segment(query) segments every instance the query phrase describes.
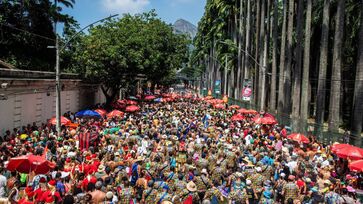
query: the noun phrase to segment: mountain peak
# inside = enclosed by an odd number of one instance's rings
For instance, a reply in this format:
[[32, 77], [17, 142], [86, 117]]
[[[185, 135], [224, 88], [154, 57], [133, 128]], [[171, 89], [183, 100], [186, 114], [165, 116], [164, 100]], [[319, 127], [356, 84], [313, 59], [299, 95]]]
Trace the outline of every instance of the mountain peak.
[[184, 19], [179, 19], [174, 23], [173, 28], [175, 33], [180, 34], [185, 34], [189, 35], [192, 39], [194, 38], [197, 32], [197, 27], [188, 21]]

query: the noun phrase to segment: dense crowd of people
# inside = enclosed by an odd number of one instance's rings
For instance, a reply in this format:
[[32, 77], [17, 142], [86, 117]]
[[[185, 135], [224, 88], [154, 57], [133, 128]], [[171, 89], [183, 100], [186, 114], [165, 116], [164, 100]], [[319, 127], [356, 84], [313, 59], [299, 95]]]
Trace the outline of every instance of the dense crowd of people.
[[[279, 203], [294, 204], [301, 203], [305, 204], [326, 203], [330, 204], [359, 203], [356, 190], [361, 188], [361, 172], [351, 172], [347, 166], [349, 161], [332, 154], [328, 145], [323, 145], [310, 136], [310, 143], [300, 143], [286, 139], [288, 131], [282, 126], [257, 124], [252, 121], [252, 115], [246, 115], [246, 119], [234, 121], [230, 119], [237, 111], [226, 106], [222, 109], [216, 109], [202, 100], [180, 98], [173, 102], [161, 103], [138, 102], [142, 110], [135, 113], [125, 113], [124, 117], [105, 118], [76, 118], [73, 113], [68, 116], [79, 124], [78, 128], [63, 127], [59, 137], [54, 126], [48, 124], [36, 125], [29, 125], [18, 130], [8, 131], [2, 139], [0, 154], [1, 165], [0, 172], [0, 196], [3, 202], [24, 204], [31, 203], [72, 203], [143, 204], [198, 203], [262, 204]], [[55, 164], [55, 168], [45, 174], [11, 172], [7, 170], [8, 159], [27, 154], [42, 155]], [[87, 146], [80, 148], [79, 136], [88, 132], [94, 135]]]

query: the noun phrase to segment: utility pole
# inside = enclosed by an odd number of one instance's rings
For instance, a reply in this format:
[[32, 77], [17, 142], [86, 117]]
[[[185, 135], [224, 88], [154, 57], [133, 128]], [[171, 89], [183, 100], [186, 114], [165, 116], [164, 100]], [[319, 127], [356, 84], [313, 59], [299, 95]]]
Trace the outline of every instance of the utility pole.
[[[56, 41], [55, 40], [56, 58], [56, 63], [55, 67], [56, 71], [56, 85], [55, 89], [56, 95], [56, 129], [58, 136], [58, 138], [61, 134], [61, 93], [60, 86], [61, 88], [60, 80], [60, 76], [59, 57], [59, 45], [57, 31], [57, 20], [55, 16], [54, 22], [54, 26]], [[55, 0], [55, 6], [57, 9], [57, 0]]]

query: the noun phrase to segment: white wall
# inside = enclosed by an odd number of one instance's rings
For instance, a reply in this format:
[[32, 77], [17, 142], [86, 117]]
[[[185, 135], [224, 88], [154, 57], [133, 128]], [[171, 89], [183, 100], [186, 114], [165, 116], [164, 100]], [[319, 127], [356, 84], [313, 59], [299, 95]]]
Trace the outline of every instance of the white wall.
[[[55, 93], [53, 90], [48, 97], [47, 92], [10, 95], [7, 100], [0, 100], [0, 135], [3, 136], [6, 130], [11, 130], [15, 127], [19, 127], [36, 122], [39, 124], [47, 122], [47, 120], [55, 116]], [[90, 105], [99, 103], [103, 103], [106, 101], [101, 90], [91, 91], [86, 87], [79, 87], [78, 89], [62, 91], [61, 94], [61, 108], [62, 114], [68, 111], [76, 112]]]

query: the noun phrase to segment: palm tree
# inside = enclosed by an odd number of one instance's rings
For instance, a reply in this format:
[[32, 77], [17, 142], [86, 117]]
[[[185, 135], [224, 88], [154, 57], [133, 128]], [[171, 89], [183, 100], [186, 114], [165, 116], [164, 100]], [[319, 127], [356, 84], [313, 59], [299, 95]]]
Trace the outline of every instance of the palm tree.
[[[267, 18], [266, 25], [263, 26], [266, 26], [266, 31], [264, 35], [263, 54], [263, 59], [261, 73], [261, 101], [260, 108], [261, 110], [265, 109], [266, 102], [266, 73], [268, 69], [268, 64], [269, 56], [268, 52], [269, 48], [269, 39], [270, 33], [269, 35], [270, 29], [269, 31], [270, 25], [270, 7], [271, 5], [270, 0], [267, 0], [267, 5], [266, 10]], [[265, 20], [264, 23], [265, 25]]]
[[249, 72], [249, 58], [248, 54], [250, 51], [250, 47], [251, 39], [250, 41], [251, 27], [251, 0], [246, 0], [247, 5], [247, 9], [246, 26], [246, 30], [245, 28], [246, 33], [245, 50], [246, 51], [245, 53], [244, 74], [244, 78], [242, 79], [247, 79], [250, 77]]
[[330, 0], [324, 0], [323, 15], [323, 20], [322, 29], [320, 55], [319, 73], [319, 77], [317, 93], [316, 112], [316, 122], [315, 133], [317, 137], [320, 137], [322, 126], [323, 126], [325, 109], [326, 86], [327, 67], [328, 63], [327, 61], [328, 55], [329, 26], [330, 17], [329, 14], [330, 4]]
[[342, 54], [344, 27], [345, 5], [345, 0], [339, 0], [338, 3], [337, 8], [335, 32], [334, 41], [334, 45], [332, 75], [331, 87], [330, 98], [329, 115], [328, 122], [329, 126], [329, 131], [337, 131], [339, 127], [340, 109], [340, 105], [341, 83], [341, 74], [342, 58]]
[[306, 18], [305, 29], [304, 53], [303, 71], [301, 91], [301, 106], [300, 111], [301, 123], [302, 121], [301, 127], [305, 128], [307, 123], [308, 115], [309, 92], [309, 81], [310, 59], [310, 53], [311, 31], [312, 9], [312, 0], [307, 0]]
[[270, 110], [273, 112], [275, 112], [276, 108], [276, 83], [277, 63], [277, 50], [278, 44], [277, 46], [278, 28], [278, 0], [274, 0], [274, 6], [273, 4], [274, 9], [273, 16], [273, 29], [272, 33], [273, 37], [272, 47], [273, 45], [272, 52], [272, 69], [271, 78], [270, 97]]
[[284, 90], [285, 102], [284, 111], [285, 115], [290, 113], [291, 105], [291, 76], [292, 68], [293, 40], [294, 20], [294, 8], [295, 8], [294, 4], [294, 0], [289, 0], [289, 14], [288, 18], [287, 37], [287, 61], [286, 66], [284, 72], [284, 79], [285, 77], [284, 84]]
[[363, 112], [363, 78], [363, 0], [361, 0], [361, 6], [360, 23], [359, 40], [358, 57], [357, 56], [356, 74], [355, 85], [354, 90], [353, 107], [352, 114], [353, 112], [352, 121], [351, 132], [354, 137], [356, 138], [355, 140], [355, 144], [359, 146], [361, 145], [361, 136], [362, 128], [363, 116], [362, 118]]
[[240, 98], [241, 82], [242, 78], [243, 79], [242, 75], [243, 71], [242, 69], [244, 68], [243, 64], [245, 60], [244, 59], [244, 55], [242, 55], [242, 48], [244, 40], [243, 30], [243, 26], [244, 18], [243, 14], [244, 9], [243, 4], [243, 0], [240, 0], [239, 11], [239, 21], [238, 40], [238, 58], [237, 75], [236, 86], [234, 90], [234, 94], [235, 98]]
[[263, 107], [262, 101], [264, 97], [263, 95], [264, 93], [263, 87], [265, 82], [263, 79], [264, 71], [264, 67], [262, 67], [264, 63], [264, 51], [265, 41], [264, 43], [266, 33], [265, 32], [265, 10], [266, 4], [265, 0], [261, 0], [261, 10], [260, 15], [261, 13], [260, 20], [260, 50], [261, 50], [259, 58], [259, 62], [260, 66], [258, 66], [259, 70], [258, 72], [259, 74], [258, 79], [259, 77], [258, 83], [259, 81], [258, 85], [259, 95], [258, 93], [257, 107], [258, 107], [262, 109]]
[[285, 74], [284, 76], [285, 70], [285, 63], [286, 43], [286, 34], [287, 14], [287, 0], [283, 0], [283, 19], [281, 35], [281, 42], [280, 61], [279, 79], [278, 96], [278, 103], [277, 105], [278, 109], [278, 113], [283, 113], [283, 111], [285, 104], [285, 98], [284, 94]]
[[[256, 0], [255, 2], [256, 6], [255, 17], [256, 21], [255, 23], [256, 27], [255, 38], [255, 59], [258, 59], [260, 54], [260, 31], [260, 26], [259, 26], [261, 14], [260, 1], [261, 0]], [[254, 98], [255, 104], [258, 104], [259, 88], [259, 67], [256, 63], [254, 67], [255, 72], [254, 79]]]
[[300, 131], [300, 127], [296, 127], [300, 125], [300, 111], [301, 89], [301, 79], [302, 57], [302, 45], [303, 37], [303, 15], [304, 9], [303, 4], [303, 0], [299, 0], [298, 2], [297, 17], [297, 37], [296, 58], [296, 65], [294, 71], [293, 97], [292, 98], [293, 102], [292, 111], [293, 120], [294, 124], [293, 126], [295, 130]]

